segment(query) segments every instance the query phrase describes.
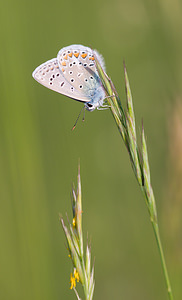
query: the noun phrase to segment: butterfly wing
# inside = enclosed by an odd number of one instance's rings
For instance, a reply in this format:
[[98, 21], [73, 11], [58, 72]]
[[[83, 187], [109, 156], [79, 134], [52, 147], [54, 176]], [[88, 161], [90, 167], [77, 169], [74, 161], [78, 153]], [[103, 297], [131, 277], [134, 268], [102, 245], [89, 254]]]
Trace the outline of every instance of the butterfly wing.
[[[74, 87], [76, 91], [78, 91], [88, 99], [88, 101], [94, 101], [93, 98], [95, 96], [96, 92], [104, 98], [105, 96], [100, 78], [99, 78], [94, 57], [95, 52], [91, 49], [87, 47], [80, 45], [71, 45], [60, 50], [57, 57], [59, 67], [68, 83], [69, 83]], [[97, 57], [99, 57], [99, 60], [104, 69], [104, 64], [103, 60], [100, 55], [96, 53]]]
[[56, 57], [53, 59], [48, 61], [36, 68], [32, 74], [33, 78], [41, 84], [50, 89], [67, 96], [82, 102], [89, 102], [88, 98], [81, 93], [77, 90], [75, 88], [65, 77], [59, 67], [58, 61]]

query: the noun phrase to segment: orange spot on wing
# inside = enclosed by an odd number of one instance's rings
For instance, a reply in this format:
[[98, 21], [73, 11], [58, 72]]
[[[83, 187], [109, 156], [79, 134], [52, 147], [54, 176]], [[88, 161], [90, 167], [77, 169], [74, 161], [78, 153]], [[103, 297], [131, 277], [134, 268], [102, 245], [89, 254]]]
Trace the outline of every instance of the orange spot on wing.
[[84, 58], [88, 55], [85, 53], [84, 53], [80, 55], [82, 56], [80, 57]]
[[92, 60], [93, 62], [94, 58], [93, 56], [88, 58], [90, 59], [88, 60]]
[[77, 58], [79, 55], [79, 53], [74, 53], [74, 56]]
[[66, 62], [64, 61], [60, 64], [62, 64], [62, 66], [66, 66]]
[[73, 53], [72, 52], [67, 54], [69, 55], [67, 56], [72, 57]]
[[69, 59], [67, 57], [67, 53], [64, 57], [64, 59], [68, 60], [66, 59]]
[[62, 68], [62, 72], [65, 72], [65, 70], [66, 69]]

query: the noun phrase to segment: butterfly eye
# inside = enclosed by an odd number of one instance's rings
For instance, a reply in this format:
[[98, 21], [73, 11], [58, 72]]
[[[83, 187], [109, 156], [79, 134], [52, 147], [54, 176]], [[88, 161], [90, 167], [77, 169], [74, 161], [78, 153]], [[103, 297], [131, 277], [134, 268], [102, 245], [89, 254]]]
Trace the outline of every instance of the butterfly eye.
[[90, 108], [94, 107], [93, 106], [92, 104], [88, 103], [87, 102], [87, 106]]

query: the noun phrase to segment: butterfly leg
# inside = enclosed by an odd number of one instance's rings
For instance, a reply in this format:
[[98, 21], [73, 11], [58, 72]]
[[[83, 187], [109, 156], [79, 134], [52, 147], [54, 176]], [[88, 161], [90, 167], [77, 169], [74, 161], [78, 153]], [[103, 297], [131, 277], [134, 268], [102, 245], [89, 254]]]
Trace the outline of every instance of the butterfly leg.
[[103, 105], [99, 107], [97, 107], [97, 110], [105, 110], [111, 108], [111, 106], [107, 105]]

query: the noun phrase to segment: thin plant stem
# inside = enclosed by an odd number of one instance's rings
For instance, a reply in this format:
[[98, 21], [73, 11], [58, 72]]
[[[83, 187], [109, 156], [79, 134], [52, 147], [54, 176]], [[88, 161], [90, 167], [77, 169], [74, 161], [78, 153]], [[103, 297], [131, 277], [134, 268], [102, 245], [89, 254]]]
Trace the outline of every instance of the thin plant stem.
[[152, 220], [152, 224], [154, 232], [158, 247], [161, 261], [162, 266], [164, 275], [165, 276], [165, 280], [168, 294], [170, 300], [173, 300], [173, 296], [170, 282], [169, 277], [165, 260], [163, 249], [160, 236], [158, 224], [153, 221]]
[[73, 219], [72, 223], [68, 222], [68, 226], [66, 225], [62, 216], [60, 216], [60, 220], [66, 237], [69, 254], [73, 264], [74, 270], [70, 276], [70, 281], [71, 285], [70, 289], [73, 289], [75, 293], [78, 300], [81, 300], [78, 293], [76, 289], [76, 282], [81, 282], [86, 300], [92, 300], [93, 296], [95, 283], [94, 276], [94, 266], [91, 265], [91, 249], [87, 242], [86, 253], [84, 254], [83, 240], [82, 219], [82, 205], [81, 186], [80, 169], [79, 165], [78, 170], [77, 191], [72, 187], [72, 205]]
[[142, 123], [141, 146], [140, 148], [138, 145], [135, 126], [135, 118], [133, 106], [132, 96], [125, 64], [124, 65], [125, 82], [126, 94], [126, 105], [127, 107], [126, 112], [122, 107], [122, 105], [116, 90], [111, 80], [104, 71], [98, 61], [96, 56], [95, 58], [98, 72], [101, 79], [106, 92], [106, 97], [111, 109], [111, 112], [114, 118], [120, 133], [128, 152], [131, 163], [131, 165], [138, 183], [143, 193], [149, 213], [157, 244], [160, 256], [161, 263], [163, 271], [167, 289], [169, 299], [173, 300], [173, 296], [170, 282], [166, 264], [162, 245], [160, 237], [159, 230], [157, 215], [157, 211], [155, 199], [151, 183], [147, 147], [145, 137], [143, 124]]

